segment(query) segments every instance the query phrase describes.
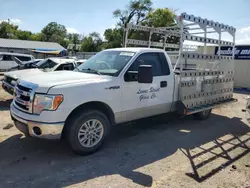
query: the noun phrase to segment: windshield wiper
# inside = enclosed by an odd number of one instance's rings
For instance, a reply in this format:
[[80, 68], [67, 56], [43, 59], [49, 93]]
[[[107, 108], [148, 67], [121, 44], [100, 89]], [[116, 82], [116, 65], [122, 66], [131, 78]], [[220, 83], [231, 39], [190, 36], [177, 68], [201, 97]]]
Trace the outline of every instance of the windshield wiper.
[[92, 69], [88, 68], [89, 69], [81, 69], [81, 71], [85, 71], [83, 70], [93, 72], [99, 74], [97, 75], [101, 75], [101, 73], [97, 70]]

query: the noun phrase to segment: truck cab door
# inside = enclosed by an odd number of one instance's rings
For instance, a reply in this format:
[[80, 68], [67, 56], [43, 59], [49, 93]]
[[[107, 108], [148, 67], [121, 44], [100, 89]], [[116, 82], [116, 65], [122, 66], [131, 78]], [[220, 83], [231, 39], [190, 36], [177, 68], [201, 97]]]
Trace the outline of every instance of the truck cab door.
[[[122, 102], [121, 100], [122, 108], [122, 117], [123, 121], [129, 121], [142, 118], [165, 113], [170, 111], [172, 103], [173, 97], [173, 87], [174, 85], [173, 80], [174, 78], [172, 74], [170, 74], [170, 70], [164, 53], [154, 52], [148, 52], [140, 54], [127, 70], [122, 81]], [[136, 76], [140, 65], [151, 65], [153, 74], [153, 82], [148, 84], [138, 83]], [[126, 73], [129, 71], [135, 71], [135, 77], [131, 79], [126, 79]]]
[[14, 60], [13, 60], [11, 55], [7, 55], [3, 54], [1, 57], [0, 62], [0, 70], [6, 71], [7, 70], [18, 65]]

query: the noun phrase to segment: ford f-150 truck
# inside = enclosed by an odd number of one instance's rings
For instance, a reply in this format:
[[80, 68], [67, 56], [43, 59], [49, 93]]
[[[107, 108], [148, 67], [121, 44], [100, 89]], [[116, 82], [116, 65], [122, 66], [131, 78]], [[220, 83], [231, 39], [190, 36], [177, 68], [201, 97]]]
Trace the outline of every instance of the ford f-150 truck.
[[[217, 39], [211, 41], [204, 37], [193, 38], [189, 33], [183, 34], [184, 19], [198, 24], [205, 19], [196, 19], [184, 13], [176, 19], [180, 29], [166, 28], [161, 29], [130, 25], [126, 27], [126, 33], [125, 48], [109, 49], [100, 52], [72, 71], [49, 72], [45, 74], [27, 76], [18, 80], [15, 89], [15, 97], [10, 107], [11, 116], [17, 128], [26, 135], [40, 138], [53, 139], [67, 138], [74, 152], [81, 154], [88, 154], [94, 152], [100, 148], [110, 132], [112, 125], [175, 111], [183, 115], [193, 115], [198, 119], [205, 119], [209, 117], [212, 109], [222, 104], [235, 101], [233, 97], [233, 58], [216, 55], [199, 54], [192, 52], [184, 52], [182, 41], [187, 39], [196, 41], [200, 40], [207, 43], [220, 44], [227, 42]], [[148, 41], [140, 41], [126, 38], [130, 29], [166, 35], [172, 34], [180, 37], [180, 45], [171, 44]], [[170, 57], [166, 52], [166, 48], [179, 48], [179, 55]], [[127, 47], [127, 44], [153, 46], [161, 46], [165, 49]], [[234, 35], [235, 28], [227, 26], [224, 30]], [[217, 66], [207, 67], [205, 62], [215, 61]], [[196, 64], [197, 68], [188, 68], [188, 63]], [[213, 27], [218, 30], [226, 25], [221, 24]], [[211, 21], [205, 24], [210, 27], [215, 23]]]

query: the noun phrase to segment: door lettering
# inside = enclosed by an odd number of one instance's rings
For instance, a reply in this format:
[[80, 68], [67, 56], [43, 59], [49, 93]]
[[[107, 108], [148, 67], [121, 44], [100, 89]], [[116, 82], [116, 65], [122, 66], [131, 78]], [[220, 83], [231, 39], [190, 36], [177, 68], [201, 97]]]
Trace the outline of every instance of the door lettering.
[[137, 95], [139, 95], [139, 99], [140, 101], [144, 100], [153, 99], [157, 97], [156, 93], [160, 91], [160, 88], [156, 88], [152, 87], [148, 89], [140, 89], [137, 91]]

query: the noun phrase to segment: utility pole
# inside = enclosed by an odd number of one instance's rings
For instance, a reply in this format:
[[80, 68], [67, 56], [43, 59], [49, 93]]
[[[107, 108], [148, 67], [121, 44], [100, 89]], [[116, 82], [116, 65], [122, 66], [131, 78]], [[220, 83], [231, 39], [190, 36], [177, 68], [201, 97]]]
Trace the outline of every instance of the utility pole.
[[[9, 39], [10, 37], [10, 27], [9, 28], [7, 32], [7, 35]], [[11, 26], [10, 25], [10, 19], [8, 19], [8, 23], [9, 25], [7, 26]]]

